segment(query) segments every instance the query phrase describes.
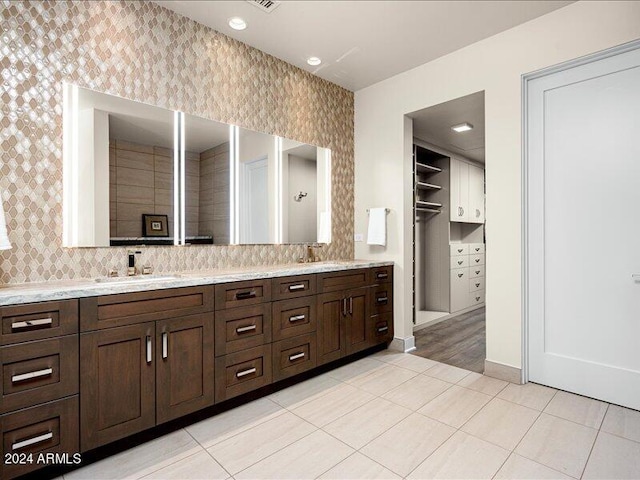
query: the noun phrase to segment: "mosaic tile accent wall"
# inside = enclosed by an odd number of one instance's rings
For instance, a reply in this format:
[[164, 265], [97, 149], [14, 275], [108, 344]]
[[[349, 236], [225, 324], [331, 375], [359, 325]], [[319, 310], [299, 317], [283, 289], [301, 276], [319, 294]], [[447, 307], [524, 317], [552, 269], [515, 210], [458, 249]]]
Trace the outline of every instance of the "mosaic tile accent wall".
[[[0, 253], [0, 283], [16, 283], [102, 276], [113, 266], [125, 273], [125, 247], [62, 249], [62, 81], [104, 92], [332, 149], [333, 212], [332, 243], [320, 252], [324, 259], [353, 259], [353, 178], [354, 172], [353, 93], [147, 1], [0, 1], [1, 40], [0, 47], [2, 114], [0, 121], [0, 187], [13, 249]], [[291, 245], [146, 247], [141, 260], [154, 266], [157, 272], [196, 270], [295, 262], [302, 254], [302, 246]]]

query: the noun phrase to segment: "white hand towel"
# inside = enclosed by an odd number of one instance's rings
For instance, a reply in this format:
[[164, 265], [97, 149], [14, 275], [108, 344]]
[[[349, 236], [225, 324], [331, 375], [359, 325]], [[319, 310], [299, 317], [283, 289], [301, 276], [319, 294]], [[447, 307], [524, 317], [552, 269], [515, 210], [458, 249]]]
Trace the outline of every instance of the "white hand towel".
[[371, 208], [369, 212], [369, 219], [367, 245], [375, 245], [386, 246], [386, 208]]

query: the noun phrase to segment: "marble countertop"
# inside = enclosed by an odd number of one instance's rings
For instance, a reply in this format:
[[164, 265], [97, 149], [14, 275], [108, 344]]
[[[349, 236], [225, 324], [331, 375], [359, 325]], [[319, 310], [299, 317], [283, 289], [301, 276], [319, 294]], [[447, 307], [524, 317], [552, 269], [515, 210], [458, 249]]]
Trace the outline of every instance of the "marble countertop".
[[147, 276], [129, 277], [120, 277], [121, 279], [106, 279], [58, 280], [39, 283], [13, 284], [0, 286], [0, 306], [21, 304], [114, 294], [205, 285], [266, 278], [308, 274], [392, 265], [394, 262], [386, 262], [363, 260], [353, 260], [351, 261], [329, 261], [304, 264], [291, 264], [202, 271], [156, 274]]

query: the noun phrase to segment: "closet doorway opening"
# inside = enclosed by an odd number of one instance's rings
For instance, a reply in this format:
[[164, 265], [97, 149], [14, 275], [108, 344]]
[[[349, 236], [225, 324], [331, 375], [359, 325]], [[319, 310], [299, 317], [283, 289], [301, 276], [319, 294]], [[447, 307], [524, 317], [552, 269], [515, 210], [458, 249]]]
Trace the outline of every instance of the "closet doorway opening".
[[414, 227], [413, 232], [413, 314], [415, 346], [414, 354], [457, 367], [483, 373], [486, 355], [485, 288], [485, 274], [487, 266], [485, 260], [485, 121], [484, 92], [479, 92], [408, 114], [413, 124]]

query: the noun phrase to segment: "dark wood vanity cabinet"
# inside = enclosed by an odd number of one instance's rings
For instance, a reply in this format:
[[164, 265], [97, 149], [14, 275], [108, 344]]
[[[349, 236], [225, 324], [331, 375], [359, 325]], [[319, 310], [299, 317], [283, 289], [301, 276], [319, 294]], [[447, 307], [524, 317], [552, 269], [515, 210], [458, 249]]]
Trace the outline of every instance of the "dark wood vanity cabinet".
[[[3, 437], [3, 452], [79, 453], [85, 452], [246, 393], [393, 339], [393, 266], [384, 266], [201, 286], [166, 289], [6, 307], [0, 307], [1, 332], [0, 353], [2, 393], [0, 407], [0, 427]], [[0, 478], [13, 478], [42, 466], [3, 466]]]
[[[214, 404], [214, 316], [213, 311], [184, 316], [172, 317], [176, 312], [192, 310], [193, 304], [180, 303], [187, 297], [213, 298], [213, 287], [198, 287], [198, 289], [176, 289], [164, 290], [161, 296], [152, 295], [150, 300], [168, 304], [173, 295], [177, 301], [166, 312], [163, 319], [159, 309], [153, 307], [147, 312], [139, 308], [146, 300], [139, 294], [112, 295], [109, 299], [96, 298], [93, 303], [99, 305], [115, 305], [126, 326], [105, 328], [82, 333], [80, 337], [81, 389], [81, 417], [82, 421], [81, 444], [82, 451], [86, 451]], [[81, 309], [81, 325], [102, 326], [92, 317], [100, 308], [85, 311]], [[128, 325], [134, 318], [143, 319], [151, 317], [158, 320]]]

